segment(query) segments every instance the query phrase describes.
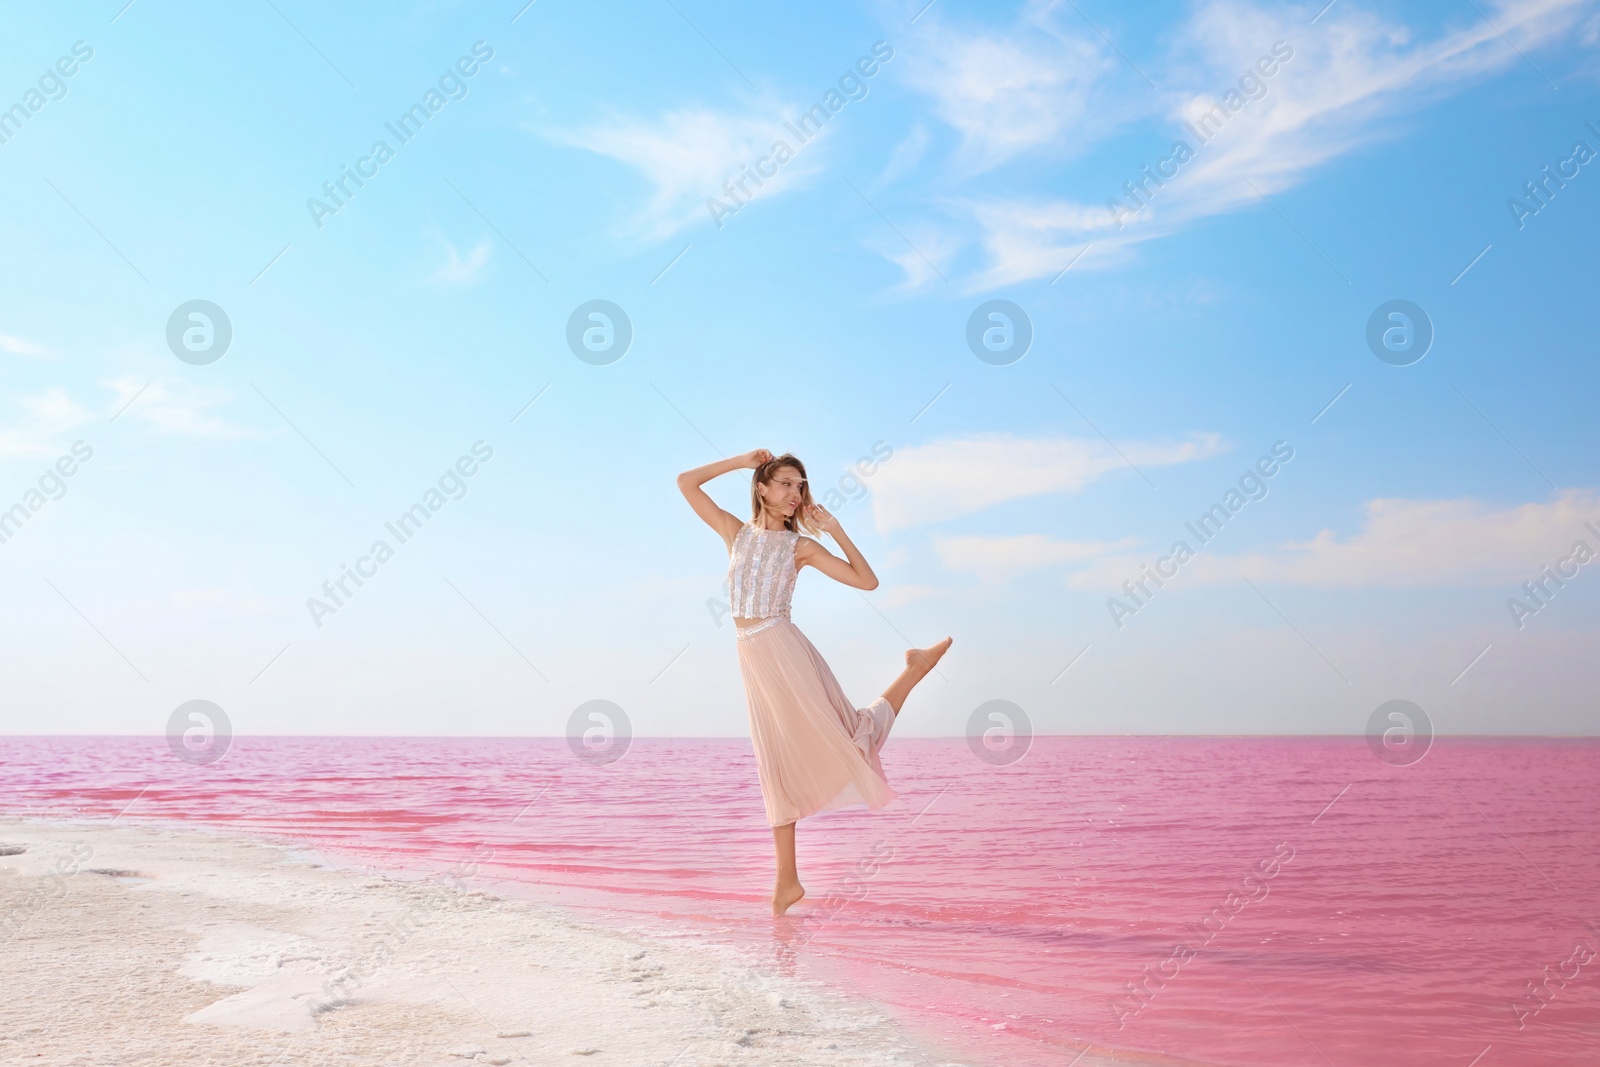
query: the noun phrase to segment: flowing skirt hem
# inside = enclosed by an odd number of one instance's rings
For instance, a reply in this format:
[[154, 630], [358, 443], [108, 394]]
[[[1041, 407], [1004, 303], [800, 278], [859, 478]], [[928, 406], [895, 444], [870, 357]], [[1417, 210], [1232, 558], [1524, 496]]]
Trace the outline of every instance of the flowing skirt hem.
[[786, 617], [777, 622], [736, 641], [767, 821], [775, 828], [821, 812], [864, 804], [870, 811], [882, 808], [897, 797], [887, 782], [878, 756], [896, 716], [883, 696], [858, 709], [846, 697], [830, 668], [802, 632]]

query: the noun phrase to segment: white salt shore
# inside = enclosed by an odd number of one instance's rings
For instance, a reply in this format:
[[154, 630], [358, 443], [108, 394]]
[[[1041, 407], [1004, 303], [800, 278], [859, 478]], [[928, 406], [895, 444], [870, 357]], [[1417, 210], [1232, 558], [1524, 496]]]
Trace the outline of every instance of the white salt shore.
[[593, 1065], [884, 1065], [959, 1067], [867, 1005], [803, 980], [769, 973], [695, 946], [599, 927], [545, 905], [496, 897], [441, 880], [411, 881], [322, 866], [286, 847], [196, 829], [0, 818], [0, 1064], [158, 1067], [335, 1064], [380, 1067], [463, 1067], [468, 1064]]

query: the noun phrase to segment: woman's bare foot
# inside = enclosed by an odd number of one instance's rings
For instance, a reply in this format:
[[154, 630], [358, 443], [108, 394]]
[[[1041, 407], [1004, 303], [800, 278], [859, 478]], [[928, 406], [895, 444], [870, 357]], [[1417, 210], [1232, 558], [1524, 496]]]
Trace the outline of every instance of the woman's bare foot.
[[952, 637], [947, 637], [929, 648], [908, 650], [905, 654], [905, 661], [908, 669], [919, 670], [925, 673], [930, 672], [952, 644]]
[[783, 915], [788, 909], [805, 895], [805, 890], [800, 883], [796, 882], [791, 885], [778, 887], [774, 893], [772, 905], [772, 912], [775, 917]]
[[898, 678], [884, 691], [883, 696], [897, 717], [906, 699], [913, 688], [932, 671], [952, 643], [952, 638], [948, 637], [927, 649], [912, 649], [905, 653], [906, 666]]

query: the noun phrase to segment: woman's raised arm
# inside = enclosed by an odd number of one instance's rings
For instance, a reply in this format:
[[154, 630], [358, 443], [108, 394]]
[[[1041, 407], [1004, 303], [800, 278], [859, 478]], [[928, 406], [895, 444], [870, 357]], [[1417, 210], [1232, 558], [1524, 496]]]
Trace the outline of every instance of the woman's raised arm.
[[801, 567], [811, 566], [844, 585], [868, 591], [876, 589], [880, 582], [860, 551], [845, 533], [835, 517], [822, 506], [813, 504], [809, 506], [809, 519], [822, 531], [830, 534], [844, 551], [847, 558], [841, 559], [831, 553], [819, 542], [803, 537], [796, 548], [796, 558]]
[[745, 454], [707, 464], [677, 475], [677, 485], [696, 514], [720, 535], [730, 546], [742, 523], [738, 518], [716, 504], [701, 487], [706, 481], [734, 470], [756, 468], [773, 458], [767, 449], [757, 449]]

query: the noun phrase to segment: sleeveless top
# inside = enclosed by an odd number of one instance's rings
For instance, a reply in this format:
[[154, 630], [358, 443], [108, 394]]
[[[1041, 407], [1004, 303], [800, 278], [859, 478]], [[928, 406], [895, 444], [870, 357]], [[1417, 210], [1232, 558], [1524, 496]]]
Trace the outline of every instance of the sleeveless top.
[[760, 529], [747, 522], [741, 528], [732, 543], [728, 576], [730, 604], [735, 618], [756, 619], [789, 615], [796, 574], [794, 552], [800, 533], [792, 531]]

